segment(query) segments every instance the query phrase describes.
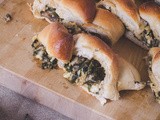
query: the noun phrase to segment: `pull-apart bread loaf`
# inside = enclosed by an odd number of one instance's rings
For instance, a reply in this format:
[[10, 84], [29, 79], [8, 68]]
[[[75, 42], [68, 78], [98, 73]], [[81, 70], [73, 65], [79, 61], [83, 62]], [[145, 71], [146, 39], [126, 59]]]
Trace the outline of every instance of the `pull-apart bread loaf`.
[[[160, 46], [160, 39], [153, 33], [155, 33], [158, 31], [154, 29], [156, 28], [151, 27], [150, 23], [145, 19], [143, 19], [143, 17], [139, 15], [138, 7], [137, 7], [135, 2], [133, 1], [135, 0], [99, 0], [101, 1], [97, 3], [97, 7], [101, 8], [106, 9], [115, 14], [122, 20], [126, 27], [126, 37], [127, 37], [135, 43], [142, 47], [146, 49], [148, 49], [152, 47], [156, 47]], [[151, 10], [146, 10], [146, 15], [151, 20], [156, 19], [159, 15], [160, 9], [158, 13], [154, 10], [157, 9], [156, 11], [160, 8], [157, 7], [157, 5], [151, 5], [152, 7], [148, 8]], [[147, 13], [149, 11], [154, 11], [151, 13], [155, 15], [150, 15], [150, 13]], [[140, 8], [140, 13], [141, 11], [141, 10], [144, 5], [143, 4]], [[151, 23], [154, 24], [154, 22]], [[158, 30], [159, 31], [160, 33], [160, 30]], [[148, 2], [147, 4], [149, 4]], [[147, 7], [146, 9], [148, 9]], [[147, 15], [148, 14], [148, 16]]]
[[70, 82], [78, 85], [90, 94], [96, 97], [102, 104], [106, 103], [108, 99], [111, 100], [119, 100], [119, 90], [138, 90], [142, 89], [145, 85], [144, 83], [140, 81], [140, 76], [136, 69], [130, 64], [122, 58], [117, 55], [101, 40], [97, 37], [83, 33], [77, 34], [73, 36], [68, 33], [66, 28], [61, 24], [56, 22], [49, 25], [42, 30], [37, 36], [33, 38], [33, 43], [32, 45], [34, 53], [33, 52], [34, 57], [38, 60], [38, 62], [42, 67], [44, 69], [52, 69], [58, 66], [64, 70], [65, 72], [63, 76]]
[[149, 66], [148, 70], [150, 79], [151, 81], [150, 86], [152, 90], [154, 93], [155, 97], [159, 104], [160, 102], [160, 48], [156, 47], [151, 49], [150, 49], [149, 53], [149, 57], [148, 62], [149, 62]]
[[40, 0], [35, 0], [32, 7], [32, 11], [35, 17], [40, 18], [45, 18], [48, 22], [52, 22], [57, 21], [64, 24], [71, 34], [84, 33], [91, 34], [96, 36], [103, 40], [109, 44], [115, 44], [124, 33], [124, 27], [122, 22], [115, 15], [111, 13], [106, 10], [98, 9], [96, 9], [96, 5], [94, 0], [52, 0], [48, 1], [44, 0], [38, 1]]

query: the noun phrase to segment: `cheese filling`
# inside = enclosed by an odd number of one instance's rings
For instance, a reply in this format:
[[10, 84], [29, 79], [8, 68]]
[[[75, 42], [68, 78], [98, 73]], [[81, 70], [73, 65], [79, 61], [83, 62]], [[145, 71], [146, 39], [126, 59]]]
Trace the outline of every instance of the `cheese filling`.
[[39, 39], [35, 39], [32, 44], [33, 51], [33, 55], [36, 60], [38, 64], [43, 69], [52, 69], [57, 67], [57, 59], [53, 57], [50, 57], [46, 51], [45, 47], [37, 40]]
[[104, 69], [98, 61], [94, 59], [89, 60], [89, 59], [79, 56], [73, 56], [71, 61], [70, 62], [70, 63], [64, 65], [64, 67], [66, 71], [64, 74], [64, 77], [68, 79], [71, 83], [76, 83], [76, 84], [87, 88], [89, 92], [91, 92], [95, 94], [99, 94], [99, 92], [101, 88], [101, 83], [104, 79], [105, 75], [105, 73]]

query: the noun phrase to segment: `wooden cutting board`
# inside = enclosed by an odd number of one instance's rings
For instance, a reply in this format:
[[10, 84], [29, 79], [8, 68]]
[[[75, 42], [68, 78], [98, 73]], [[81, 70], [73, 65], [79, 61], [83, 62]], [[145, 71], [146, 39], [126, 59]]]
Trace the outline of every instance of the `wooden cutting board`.
[[[101, 106], [98, 100], [82, 91], [78, 86], [72, 85], [68, 82], [62, 77], [63, 71], [59, 69], [50, 71], [48, 70], [41, 70], [36, 64], [33, 60], [32, 55], [32, 50], [31, 45], [33, 36], [44, 28], [48, 23], [43, 20], [39, 20], [34, 18], [29, 10], [27, 3], [32, 3], [32, 0], [0, 0], [0, 84], [13, 90], [44, 105], [56, 110], [61, 113], [73, 119], [92, 120], [116, 119], [121, 120], [160, 120], [160, 106], [154, 99], [154, 95], [148, 87], [140, 91], [126, 91], [120, 92], [121, 96], [120, 100], [116, 101], [112, 101], [108, 102], [105, 106]], [[147, 81], [148, 79], [147, 69], [144, 62], [143, 57], [147, 55], [147, 51], [144, 50], [134, 44], [125, 38], [122, 38], [113, 48], [115, 52], [119, 54], [134, 65], [139, 71], [141, 75], [143, 81]], [[2, 18], [8, 13], [12, 14], [13, 20], [10, 22], [6, 24]]]

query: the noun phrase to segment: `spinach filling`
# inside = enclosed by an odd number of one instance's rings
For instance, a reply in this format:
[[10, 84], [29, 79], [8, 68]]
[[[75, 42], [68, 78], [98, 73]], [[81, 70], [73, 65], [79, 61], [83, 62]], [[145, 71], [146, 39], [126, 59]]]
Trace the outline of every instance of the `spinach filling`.
[[69, 33], [74, 35], [75, 34], [82, 33], [80, 32], [85, 32], [85, 30], [79, 25], [74, 22], [69, 22], [67, 23], [63, 23], [65, 27], [68, 31]]
[[42, 69], [52, 69], [57, 67], [57, 59], [53, 57], [50, 57], [46, 51], [45, 47], [37, 40], [39, 39], [35, 39], [32, 44], [33, 45], [31, 45], [33, 49], [33, 53], [34, 59], [35, 57], [37, 61], [38, 60], [37, 62], [40, 66]]
[[65, 23], [63, 19], [59, 17], [60, 16], [56, 13], [56, 9], [48, 6], [47, 4], [45, 7], [45, 10], [40, 12], [41, 16], [47, 18], [52, 22], [58, 21], [59, 22], [63, 24], [65, 25], [63, 26], [67, 27], [65, 28], [69, 30], [67, 31], [72, 34], [76, 34], [82, 32], [83, 31], [81, 26], [77, 24], [74, 22], [69, 22]]
[[47, 4], [45, 7], [45, 10], [40, 12], [41, 16], [49, 19], [50, 21], [55, 22], [56, 21], [61, 22], [63, 19], [60, 18], [56, 12], [56, 9], [48, 6]]
[[144, 30], [142, 33], [142, 38], [143, 42], [146, 46], [150, 48], [153, 47], [158, 47], [160, 43], [160, 41], [155, 38], [152, 31], [147, 23]]
[[70, 63], [64, 65], [64, 67], [66, 71], [66, 74], [65, 72], [64, 77], [68, 79], [71, 83], [76, 83], [81, 85], [85, 85], [85, 83], [88, 87], [89, 92], [92, 86], [93, 85], [100, 84], [104, 79], [105, 75], [105, 71], [104, 69], [98, 61], [94, 59], [89, 60], [89, 59], [79, 56], [73, 56], [70, 62]]

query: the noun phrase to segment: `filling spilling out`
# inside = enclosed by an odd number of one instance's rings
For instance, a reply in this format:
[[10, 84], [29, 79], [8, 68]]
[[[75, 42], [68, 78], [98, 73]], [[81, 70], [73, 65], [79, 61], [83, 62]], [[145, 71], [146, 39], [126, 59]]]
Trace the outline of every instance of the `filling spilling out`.
[[74, 22], [65, 22], [65, 20], [64, 20], [58, 16], [57, 12], [56, 14], [56, 9], [48, 6], [47, 4], [45, 7], [45, 10], [40, 12], [41, 16], [47, 18], [52, 22], [58, 21], [59, 22], [64, 25], [66, 29], [67, 29], [69, 33], [75, 35], [73, 34], [83, 33], [81, 32], [86, 33], [88, 33], [97, 37], [101, 39], [106, 43], [109, 45], [110, 45], [112, 44], [108, 41], [110, 41], [106, 36], [100, 35], [101, 34], [91, 32], [84, 30], [82, 26], [77, 24]]
[[145, 22], [145, 26], [144, 30], [141, 35], [142, 37], [143, 42], [146, 46], [150, 48], [153, 47], [159, 47], [160, 43], [160, 41], [154, 37], [152, 30], [151, 30], [149, 25]]
[[47, 4], [45, 7], [45, 10], [40, 12], [40, 15], [43, 17], [47, 18], [51, 21], [53, 22], [57, 21], [61, 22], [63, 19], [60, 18], [56, 12], [56, 9], [48, 6]]
[[37, 62], [39, 66], [43, 69], [52, 69], [57, 68], [57, 59], [53, 57], [50, 57], [46, 51], [45, 47], [37, 40], [39, 39], [35, 39], [32, 44], [33, 51], [33, 55]]
[[83, 86], [88, 89], [88, 91], [93, 93], [98, 95], [101, 88], [100, 86], [102, 81], [104, 80], [105, 75], [105, 71], [103, 67], [101, 65], [97, 60], [93, 59], [90, 60], [84, 57], [80, 56], [76, 56], [74, 55], [69, 63], [64, 65], [64, 67], [66, 71], [64, 74], [64, 77], [68, 79], [71, 83], [74, 83], [78, 85]]
[[45, 10], [40, 12], [40, 14], [41, 16], [46, 18], [50, 20], [49, 21], [53, 22], [57, 21], [61, 23], [67, 28], [69, 33], [74, 34], [81, 33], [83, 31], [82, 27], [74, 22], [66, 22], [61, 18], [59, 16], [56, 12], [56, 9], [48, 6], [47, 4], [45, 7]]
[[[152, 89], [154, 93], [154, 95], [157, 101], [160, 102], [160, 91], [157, 90], [157, 88], [156, 84], [151, 81], [150, 80], [149, 84]], [[148, 71], [149, 69], [149, 74], [153, 74], [152, 71], [152, 58], [153, 57], [149, 56], [148, 55], [147, 62], [149, 64]], [[154, 79], [156, 78], [151, 78]]]
[[[101, 83], [104, 79], [105, 75], [105, 70], [97, 60], [93, 59], [90, 60], [86, 58], [81, 56], [76, 56], [74, 54], [70, 62], [64, 65], [64, 68], [66, 72], [64, 73], [64, 77], [68, 79], [71, 83], [75, 83], [76, 84], [84, 87], [87, 88], [88, 91], [93, 93], [95, 94], [99, 94], [99, 92], [101, 89]], [[44, 46], [39, 42], [37, 38], [33, 41], [32, 45], [33, 51], [33, 55], [38, 65], [43, 69], [53, 69], [58, 67], [57, 62], [58, 62], [56, 58], [52, 57], [49, 56]]]

